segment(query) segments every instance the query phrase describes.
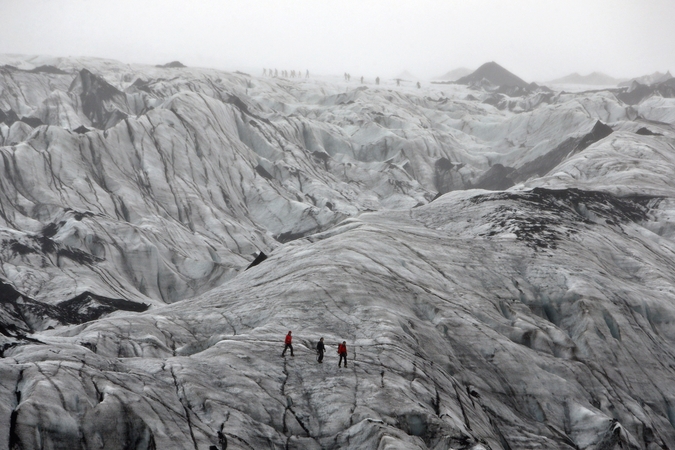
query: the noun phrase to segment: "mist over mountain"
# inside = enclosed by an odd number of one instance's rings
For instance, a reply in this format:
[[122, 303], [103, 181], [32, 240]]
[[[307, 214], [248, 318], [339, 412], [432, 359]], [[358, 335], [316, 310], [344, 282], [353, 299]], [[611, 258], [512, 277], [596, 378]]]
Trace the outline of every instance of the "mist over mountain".
[[413, 74], [406, 70], [404, 70], [404, 71], [400, 73], [395, 77], [393, 78], [408, 81], [416, 81], [420, 79]]
[[[379, 84], [341, 77], [258, 76], [169, 63], [157, 67], [90, 58], [0, 56], [0, 438], [9, 449], [262, 449], [669, 449], [675, 441], [675, 88], [671, 80], [577, 93], [550, 90], [524, 81], [492, 61], [453, 83], [417, 86], [385, 79]], [[338, 368], [336, 346], [347, 341], [347, 366]], [[315, 349], [320, 336], [326, 340], [326, 357], [318, 364]], [[287, 331], [292, 330], [294, 353], [281, 356]]]
[[665, 74], [657, 71], [651, 74], [642, 76], [629, 80], [619, 83], [619, 86], [624, 86], [629, 87], [634, 82], [645, 85], [650, 85], [665, 82], [673, 78], [669, 70]]
[[589, 85], [612, 86], [618, 85], [626, 80], [624, 79], [618, 79], [602, 73], [600, 72], [594, 72], [587, 75], [580, 75], [576, 73], [571, 74], [564, 77], [549, 81], [547, 84], [574, 84]]
[[448, 81], [455, 81], [474, 72], [475, 71], [470, 69], [464, 68], [458, 68], [445, 73], [445, 74], [435, 78], [435, 79], [439, 80]]

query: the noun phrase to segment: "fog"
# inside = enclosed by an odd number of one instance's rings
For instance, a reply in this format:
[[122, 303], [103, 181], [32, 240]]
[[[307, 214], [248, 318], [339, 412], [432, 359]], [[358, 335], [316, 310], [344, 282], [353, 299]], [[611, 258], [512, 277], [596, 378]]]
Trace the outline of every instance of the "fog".
[[658, 71], [675, 70], [675, 28], [672, 24], [675, 8], [672, 0], [470, 0], [425, 0], [404, 1], [356, 0], [212, 0], [195, 2], [183, 0], [0, 0], [0, 53], [36, 54], [58, 56], [95, 56], [129, 62], [156, 64], [177, 60], [187, 65], [250, 71], [259, 74], [265, 68], [309, 71], [313, 73], [393, 76], [405, 70], [421, 78], [430, 78], [460, 67], [475, 68], [487, 61], [495, 61], [527, 81], [545, 81], [575, 72], [583, 74], [598, 71], [617, 77], [630, 77]]

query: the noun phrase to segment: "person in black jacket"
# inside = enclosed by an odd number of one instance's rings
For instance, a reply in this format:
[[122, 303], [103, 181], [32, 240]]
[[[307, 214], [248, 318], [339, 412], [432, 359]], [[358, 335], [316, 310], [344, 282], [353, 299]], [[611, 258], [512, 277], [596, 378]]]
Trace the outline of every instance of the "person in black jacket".
[[325, 338], [321, 337], [320, 340], [317, 345], [316, 349], [318, 354], [317, 359], [318, 363], [322, 363], [324, 355], [325, 350], [324, 339]]

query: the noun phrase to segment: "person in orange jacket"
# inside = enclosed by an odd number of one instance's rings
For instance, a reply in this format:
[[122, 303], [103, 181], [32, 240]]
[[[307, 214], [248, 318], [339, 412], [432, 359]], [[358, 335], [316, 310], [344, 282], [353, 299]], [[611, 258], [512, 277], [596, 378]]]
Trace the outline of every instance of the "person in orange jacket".
[[292, 358], [294, 356], [292, 344], [292, 335], [291, 331], [289, 331], [285, 338], [285, 346], [283, 351], [281, 355], [282, 357], [285, 356], [286, 350], [290, 349], [291, 354]]
[[343, 341], [342, 343], [338, 345], [338, 349], [337, 351], [339, 355], [339, 362], [338, 367], [341, 367], [341, 364], [344, 358], [344, 363], [345, 369], [347, 366], [347, 352], [346, 341]]

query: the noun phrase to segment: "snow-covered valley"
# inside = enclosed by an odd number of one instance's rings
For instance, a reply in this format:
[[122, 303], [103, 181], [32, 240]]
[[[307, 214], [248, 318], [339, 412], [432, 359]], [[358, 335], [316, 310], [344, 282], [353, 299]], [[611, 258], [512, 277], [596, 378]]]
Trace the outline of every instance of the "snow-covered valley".
[[[623, 100], [630, 89], [572, 93], [535, 88], [511, 97], [505, 89], [474, 85], [356, 82], [329, 77], [277, 78], [206, 69], [139, 66], [94, 59], [0, 56], [0, 443], [10, 449], [168, 449], [352, 448], [357, 449], [675, 449], [675, 100], [656, 87], [636, 103]], [[338, 369], [336, 345], [346, 339], [350, 366]], [[295, 356], [280, 357], [286, 331], [293, 330]], [[323, 364], [316, 363], [314, 347], [321, 336], [329, 348]], [[246, 270], [261, 251], [269, 257]]]

